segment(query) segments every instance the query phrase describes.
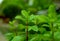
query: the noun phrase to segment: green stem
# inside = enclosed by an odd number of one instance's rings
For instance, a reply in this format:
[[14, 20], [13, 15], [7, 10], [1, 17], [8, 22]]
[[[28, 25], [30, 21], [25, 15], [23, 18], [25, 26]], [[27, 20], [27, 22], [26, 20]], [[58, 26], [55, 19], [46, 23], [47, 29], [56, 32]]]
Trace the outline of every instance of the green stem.
[[28, 26], [26, 26], [26, 41], [28, 41]]
[[26, 41], [28, 41], [28, 20], [27, 18], [26, 27]]
[[15, 28], [14, 33], [15, 31], [15, 36], [17, 36], [17, 30]]
[[52, 33], [52, 41], [54, 41], [54, 32], [53, 21], [52, 23], [51, 21], [50, 26]]

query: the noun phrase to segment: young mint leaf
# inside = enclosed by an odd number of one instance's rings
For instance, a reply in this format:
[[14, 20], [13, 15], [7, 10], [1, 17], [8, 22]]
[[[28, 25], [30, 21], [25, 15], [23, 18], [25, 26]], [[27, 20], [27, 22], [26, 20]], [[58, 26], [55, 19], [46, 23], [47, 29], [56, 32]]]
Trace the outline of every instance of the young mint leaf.
[[48, 17], [44, 15], [40, 15], [39, 18], [40, 22], [48, 22], [49, 18]]
[[23, 17], [27, 19], [28, 19], [29, 15], [30, 12], [25, 10], [22, 10], [21, 12]]
[[16, 16], [15, 19], [22, 19], [22, 17], [20, 16]]
[[34, 37], [31, 39], [29, 40], [32, 41], [36, 41], [37, 37], [38, 36]]
[[36, 26], [29, 26], [28, 29], [28, 31], [32, 30], [37, 32], [38, 31], [38, 27]]
[[35, 17], [36, 16], [32, 14], [31, 16], [30, 14], [29, 20], [32, 21]]
[[51, 22], [55, 22], [57, 20], [56, 13], [56, 9], [55, 11], [56, 7], [54, 4], [53, 4], [49, 6], [48, 12], [48, 16]]
[[21, 36], [16, 36], [11, 40], [14, 41], [24, 41], [24, 38]]
[[16, 16], [15, 19], [20, 19], [18, 20], [26, 21], [25, 18], [24, 18], [21, 16]]
[[19, 24], [18, 27], [18, 29], [23, 30], [21, 29], [25, 29], [25, 26], [23, 24]]
[[29, 21], [35, 23], [33, 24], [38, 24], [39, 22], [39, 18], [38, 20], [39, 16], [40, 15], [31, 15], [29, 19]]

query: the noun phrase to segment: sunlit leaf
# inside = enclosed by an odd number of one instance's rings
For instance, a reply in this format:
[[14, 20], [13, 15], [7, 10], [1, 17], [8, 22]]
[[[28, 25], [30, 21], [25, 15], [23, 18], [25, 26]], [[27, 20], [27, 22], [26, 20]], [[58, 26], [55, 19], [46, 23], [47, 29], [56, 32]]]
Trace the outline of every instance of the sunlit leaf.
[[36, 26], [29, 26], [28, 29], [28, 31], [32, 30], [37, 32], [38, 31], [38, 27]]
[[21, 36], [16, 36], [11, 40], [14, 41], [24, 41], [23, 37]]
[[31, 12], [23, 10], [21, 12], [23, 17], [27, 19], [29, 18], [29, 13]]

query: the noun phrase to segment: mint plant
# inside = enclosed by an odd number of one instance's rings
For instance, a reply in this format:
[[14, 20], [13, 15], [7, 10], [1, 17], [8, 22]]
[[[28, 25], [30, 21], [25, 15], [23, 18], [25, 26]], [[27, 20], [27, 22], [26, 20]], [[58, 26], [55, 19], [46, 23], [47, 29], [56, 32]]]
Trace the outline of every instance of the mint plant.
[[[11, 28], [9, 28], [10, 32], [6, 34], [7, 37], [9, 41], [56, 41], [54, 40], [58, 41], [57, 40], [59, 41], [59, 36], [60, 32], [59, 34], [60, 24], [59, 26], [60, 23], [56, 14], [55, 7], [55, 5], [53, 4], [49, 6], [48, 13], [47, 15], [38, 15], [30, 14], [30, 11], [24, 10], [21, 11], [21, 15], [17, 15], [15, 18], [15, 21], [14, 19], [11, 23], [10, 21]], [[18, 24], [15, 24], [15, 22], [18, 22]]]

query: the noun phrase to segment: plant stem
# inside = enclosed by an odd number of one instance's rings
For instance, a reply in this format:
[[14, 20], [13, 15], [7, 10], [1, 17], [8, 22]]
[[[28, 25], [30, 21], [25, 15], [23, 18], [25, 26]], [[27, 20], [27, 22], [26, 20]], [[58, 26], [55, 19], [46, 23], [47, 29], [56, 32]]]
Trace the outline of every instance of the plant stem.
[[26, 41], [28, 41], [28, 20], [27, 18], [26, 27]]
[[28, 26], [26, 26], [26, 41], [28, 41]]
[[52, 23], [51, 21], [50, 26], [52, 33], [52, 41], [54, 41], [54, 32], [53, 21]]
[[17, 36], [17, 30], [15, 28], [14, 33], [15, 31], [15, 36]]

